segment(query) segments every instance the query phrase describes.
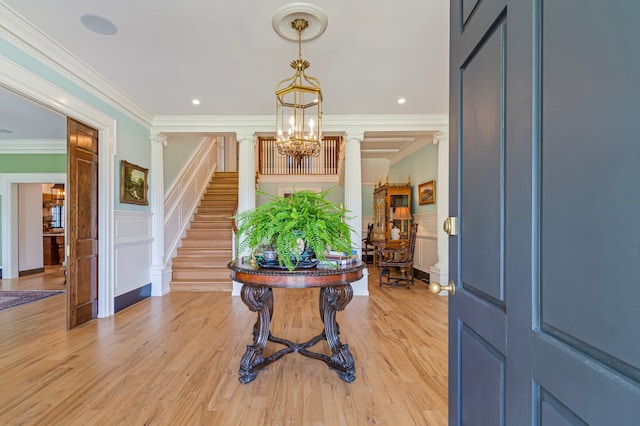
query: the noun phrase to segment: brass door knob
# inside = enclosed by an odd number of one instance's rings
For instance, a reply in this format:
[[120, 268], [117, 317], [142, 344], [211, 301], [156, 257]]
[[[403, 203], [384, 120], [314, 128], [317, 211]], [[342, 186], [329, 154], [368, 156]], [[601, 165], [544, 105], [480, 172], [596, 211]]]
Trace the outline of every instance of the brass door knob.
[[456, 289], [454, 281], [450, 280], [448, 285], [444, 286], [437, 282], [432, 282], [429, 284], [429, 288], [431, 292], [435, 294], [439, 294], [442, 290], [444, 290], [448, 291], [449, 295], [451, 296], [455, 295], [455, 291]]
[[444, 232], [451, 236], [455, 236], [458, 235], [458, 228], [457, 217], [449, 217], [444, 221], [443, 226]]

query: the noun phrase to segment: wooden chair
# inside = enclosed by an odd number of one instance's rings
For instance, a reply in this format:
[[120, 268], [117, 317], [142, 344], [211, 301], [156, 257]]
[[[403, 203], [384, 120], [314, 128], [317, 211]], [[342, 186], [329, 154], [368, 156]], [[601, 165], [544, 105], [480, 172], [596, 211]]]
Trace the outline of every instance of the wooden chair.
[[376, 256], [378, 260], [380, 274], [379, 279], [380, 287], [384, 284], [395, 286], [406, 285], [408, 289], [409, 286], [414, 284], [413, 269], [413, 261], [418, 224], [414, 223], [411, 228], [408, 242], [399, 248], [378, 248], [376, 251]]
[[366, 237], [362, 239], [362, 244], [361, 248], [362, 252], [362, 258], [365, 263], [369, 263], [368, 258], [370, 255], [373, 262], [374, 255], [373, 232], [373, 224], [369, 224]]

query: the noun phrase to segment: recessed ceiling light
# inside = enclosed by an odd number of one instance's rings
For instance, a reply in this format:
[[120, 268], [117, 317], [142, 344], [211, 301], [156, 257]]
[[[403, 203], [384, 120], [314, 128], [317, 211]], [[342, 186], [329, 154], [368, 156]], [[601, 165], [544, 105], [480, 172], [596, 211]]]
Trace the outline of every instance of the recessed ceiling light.
[[81, 23], [88, 29], [96, 33], [104, 35], [112, 35], [116, 34], [118, 30], [116, 26], [110, 21], [100, 16], [93, 14], [83, 14], [80, 19]]
[[10, 130], [6, 129], [0, 129], [0, 134], [11, 134], [14, 133]]
[[197, 99], [193, 99], [192, 102], [193, 105], [199, 105], [200, 103], [201, 102]]
[[406, 102], [405, 98], [399, 98], [397, 102], [399, 103], [397, 104], [404, 104]]

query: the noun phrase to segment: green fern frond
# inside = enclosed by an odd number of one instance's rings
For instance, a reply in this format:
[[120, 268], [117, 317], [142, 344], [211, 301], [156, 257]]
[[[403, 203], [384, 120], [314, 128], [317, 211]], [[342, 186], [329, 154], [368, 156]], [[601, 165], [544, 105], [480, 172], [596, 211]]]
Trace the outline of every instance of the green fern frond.
[[326, 260], [327, 246], [333, 250], [351, 253], [351, 235], [353, 230], [344, 220], [348, 211], [342, 206], [325, 198], [332, 189], [328, 189], [317, 193], [307, 190], [295, 192], [289, 197], [276, 196], [256, 191], [270, 198], [266, 203], [253, 209], [239, 213], [234, 217], [238, 226], [237, 252], [249, 251], [253, 253], [262, 247], [269, 246], [277, 250], [279, 262], [290, 270], [294, 270], [301, 258], [298, 246], [298, 238], [303, 238], [319, 260]]

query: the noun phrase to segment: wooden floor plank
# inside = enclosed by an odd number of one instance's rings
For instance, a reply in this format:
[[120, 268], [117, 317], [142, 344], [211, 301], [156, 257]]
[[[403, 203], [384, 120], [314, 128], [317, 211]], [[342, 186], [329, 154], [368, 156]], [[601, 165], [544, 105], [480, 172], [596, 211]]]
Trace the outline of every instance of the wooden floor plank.
[[[356, 381], [346, 384], [323, 363], [291, 353], [261, 372], [253, 382], [243, 385], [238, 382], [238, 368], [256, 319], [239, 298], [225, 293], [177, 293], [147, 299], [109, 318], [94, 320], [69, 332], [65, 330], [64, 296], [55, 296], [0, 312], [0, 424], [78, 424], [175, 425], [179, 424], [212, 425], [447, 425], [447, 299], [429, 294], [426, 283], [418, 282], [410, 289], [377, 286], [377, 271], [370, 269], [369, 297], [355, 297], [344, 311], [337, 313], [342, 342], [348, 344], [356, 362]], [[275, 289], [274, 294], [275, 309], [272, 329], [273, 335], [303, 342], [319, 333], [321, 326], [317, 307], [318, 289], [296, 290]], [[18, 280], [0, 280], [1, 289], [63, 289], [58, 269]], [[313, 348], [328, 354], [325, 341]], [[282, 347], [269, 341], [268, 354]]]

